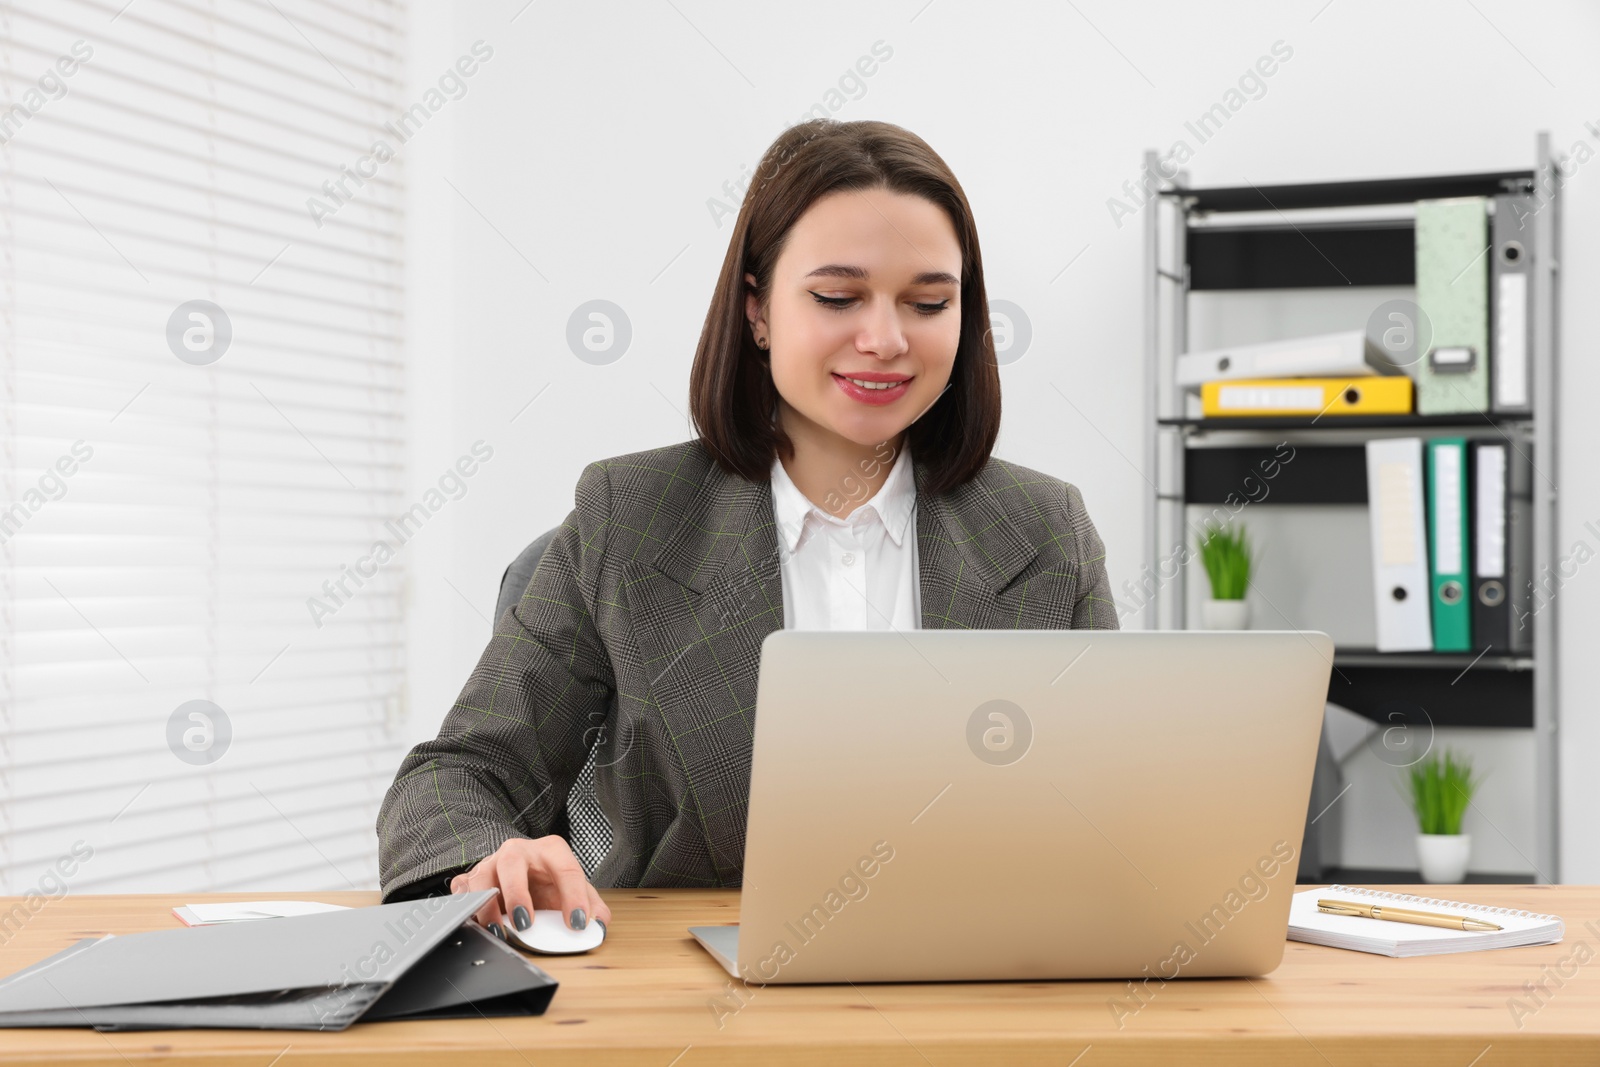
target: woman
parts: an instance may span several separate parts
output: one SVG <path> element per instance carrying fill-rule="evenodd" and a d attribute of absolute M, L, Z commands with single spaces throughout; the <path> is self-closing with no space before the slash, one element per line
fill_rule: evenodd
<path fill-rule="evenodd" d="M 740 885 L 760 642 L 773 629 L 1117 628 L 1101 543 L 1074 486 L 989 455 L 999 429 L 1000 397 L 977 234 L 964 193 L 946 165 L 921 138 L 888 123 L 817 120 L 791 127 L 771 146 L 745 198 L 690 373 L 695 440 L 589 464 L 577 484 L 575 506 L 544 555 L 520 603 L 506 613 L 436 739 L 417 745 L 406 758 L 378 814 L 383 900 L 499 887 L 505 913 L 521 928 L 535 908 L 559 908 L 574 929 L 611 914 L 595 887 Z M 615 835 L 609 852 L 588 879 L 561 832 L 571 784 L 592 756 L 597 796 Z M 500 919 L 500 902 L 478 914 L 486 925 Z"/>

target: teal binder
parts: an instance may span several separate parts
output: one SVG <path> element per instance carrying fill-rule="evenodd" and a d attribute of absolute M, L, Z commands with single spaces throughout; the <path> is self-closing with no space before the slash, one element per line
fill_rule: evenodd
<path fill-rule="evenodd" d="M 1468 596 L 1470 563 L 1469 558 L 1467 510 L 1466 441 L 1461 437 L 1431 439 L 1427 445 L 1429 553 L 1432 627 L 1434 651 L 1459 652 L 1471 650 L 1471 608 Z"/>
<path fill-rule="evenodd" d="M 1415 231 L 1415 270 L 1417 303 L 1431 327 L 1431 342 L 1414 369 L 1419 415 L 1486 411 L 1489 406 L 1488 339 L 1489 240 L 1486 197 L 1417 201 Z"/>

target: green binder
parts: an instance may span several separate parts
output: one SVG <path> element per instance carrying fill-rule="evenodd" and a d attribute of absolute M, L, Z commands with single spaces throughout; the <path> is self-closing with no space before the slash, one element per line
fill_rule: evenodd
<path fill-rule="evenodd" d="M 1489 275 L 1487 197 L 1417 201 L 1415 232 L 1415 269 L 1417 304 L 1431 325 L 1431 344 L 1414 368 L 1419 415 L 1484 411 L 1489 407 L 1488 340 L 1488 281 Z"/>
<path fill-rule="evenodd" d="M 1467 594 L 1470 572 L 1467 511 L 1466 442 L 1462 437 L 1432 439 L 1427 443 L 1429 547 L 1432 627 L 1434 650 L 1440 652 L 1471 651 L 1471 606 Z"/>

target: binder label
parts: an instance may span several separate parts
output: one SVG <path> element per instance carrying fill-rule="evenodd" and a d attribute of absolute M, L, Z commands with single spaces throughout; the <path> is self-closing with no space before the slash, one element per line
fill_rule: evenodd
<path fill-rule="evenodd" d="M 1464 570 L 1463 551 L 1460 535 L 1462 524 L 1462 490 L 1461 449 L 1444 447 L 1436 450 L 1434 454 L 1435 491 L 1434 496 L 1436 539 L 1436 571 L 1441 574 L 1457 574 Z"/>
<path fill-rule="evenodd" d="M 1378 484 L 1381 552 L 1383 566 L 1408 566 L 1417 562 L 1415 547 L 1418 539 L 1412 507 L 1412 503 L 1416 488 L 1413 478 L 1413 466 L 1405 461 L 1379 463 L 1379 480 Z"/>
<path fill-rule="evenodd" d="M 1504 408 L 1520 408 L 1529 405 L 1526 343 L 1527 335 L 1527 274 L 1510 272 L 1499 274 L 1496 298 L 1495 391 L 1497 405 Z"/>
<path fill-rule="evenodd" d="M 1252 409 L 1291 409 L 1316 412 L 1323 406 L 1323 390 L 1321 386 L 1285 386 L 1271 387 L 1249 386 L 1224 386 L 1220 391 L 1220 408 L 1225 409 L 1247 410 Z"/>
<path fill-rule="evenodd" d="M 1475 550 L 1477 575 L 1481 578 L 1503 579 L 1505 575 L 1505 486 L 1506 450 L 1502 447 L 1479 448 L 1476 454 L 1477 466 L 1476 496 L 1478 501 Z"/>

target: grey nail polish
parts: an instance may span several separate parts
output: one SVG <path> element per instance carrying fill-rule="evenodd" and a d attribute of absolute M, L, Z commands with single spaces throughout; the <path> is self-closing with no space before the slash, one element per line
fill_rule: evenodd
<path fill-rule="evenodd" d="M 498 923 L 492 922 L 486 928 L 498 938 L 505 941 L 505 935 Z"/>
<path fill-rule="evenodd" d="M 583 909 L 577 908 L 572 911 L 571 916 L 571 928 L 575 930 L 583 930 L 587 924 L 587 919 Z"/>
<path fill-rule="evenodd" d="M 526 907 L 519 905 L 514 909 L 513 916 L 513 920 L 517 930 L 526 930 L 531 924 L 531 919 Z"/>

